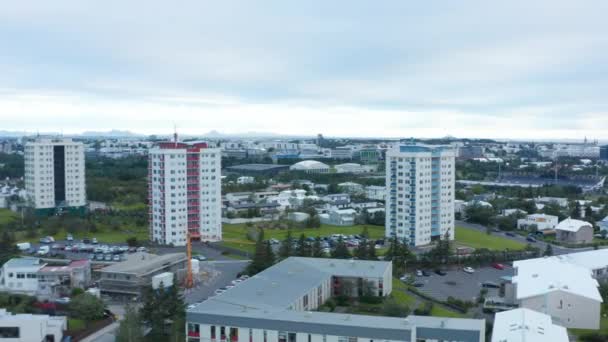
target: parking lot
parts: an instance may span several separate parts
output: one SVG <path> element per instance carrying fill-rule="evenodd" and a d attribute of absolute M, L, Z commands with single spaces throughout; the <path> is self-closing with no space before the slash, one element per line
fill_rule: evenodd
<path fill-rule="evenodd" d="M 450 296 L 462 300 L 473 300 L 477 298 L 484 282 L 490 282 L 500 284 L 502 276 L 513 276 L 514 272 L 512 268 L 507 266 L 504 270 L 499 270 L 492 267 L 486 267 L 475 269 L 474 273 L 466 273 L 461 269 L 447 270 L 445 276 L 441 276 L 431 271 L 429 277 L 416 277 L 416 281 L 423 283 L 423 286 L 416 288 L 421 292 L 436 299 L 444 301 Z M 487 288 L 488 292 L 488 296 L 497 296 L 499 289 Z"/>

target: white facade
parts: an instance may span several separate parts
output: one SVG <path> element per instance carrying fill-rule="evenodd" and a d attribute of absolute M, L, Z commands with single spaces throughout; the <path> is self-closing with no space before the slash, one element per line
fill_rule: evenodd
<path fill-rule="evenodd" d="M 517 274 L 511 279 L 515 286 L 515 299 L 521 308 L 525 308 L 549 315 L 558 324 L 568 328 L 585 329 L 600 329 L 600 315 L 602 299 L 598 289 L 599 285 L 598 281 L 592 277 L 592 270 L 569 262 L 567 259 L 555 258 L 542 258 L 523 260 L 514 262 L 514 268 Z"/>
<path fill-rule="evenodd" d="M 75 142 L 70 139 L 58 139 L 41 138 L 25 143 L 24 159 L 25 167 L 25 184 L 28 200 L 35 209 L 48 209 L 58 207 L 80 207 L 86 205 L 85 166 L 84 147 L 82 143 Z"/>
<path fill-rule="evenodd" d="M 26 314 L 19 314 L 13 315 L 4 309 L 0 309 L 0 339 L 4 342 L 21 342 L 44 341 L 50 340 L 57 341 L 62 341 L 63 337 L 63 331 L 67 330 L 67 320 L 65 316 L 54 316 Z"/>
<path fill-rule="evenodd" d="M 34 258 L 14 258 L 5 263 L 0 270 L 0 291 L 24 294 L 35 296 L 38 290 L 38 271 L 46 265 L 40 262 L 40 259 Z"/>
<path fill-rule="evenodd" d="M 374 185 L 365 187 L 366 198 L 374 200 L 385 201 L 386 197 L 387 190 L 385 186 L 372 186 Z"/>
<path fill-rule="evenodd" d="M 550 316 L 534 311 L 527 309 L 515 309 L 496 314 L 492 332 L 492 342 L 523 342 L 540 341 L 563 342 L 569 342 L 568 334 L 566 328 L 553 323 Z"/>
<path fill-rule="evenodd" d="M 454 237 L 454 207 L 455 185 L 455 152 L 451 148 L 443 146 L 400 145 L 387 152 L 386 161 L 386 181 L 387 187 L 386 210 L 386 237 L 396 236 L 407 240 L 410 245 L 414 246 L 427 245 L 435 238 L 443 238 L 447 233 L 452 241 Z"/>
<path fill-rule="evenodd" d="M 149 151 L 149 186 L 150 208 L 150 239 L 155 242 L 163 244 L 172 244 L 176 246 L 185 246 L 187 233 L 190 232 L 191 237 L 203 241 L 217 241 L 222 239 L 221 212 L 221 153 L 219 148 L 207 148 L 202 145 L 188 145 L 179 143 L 172 148 L 173 143 L 167 143 Z"/>
<path fill-rule="evenodd" d="M 523 219 L 518 219 L 517 224 L 517 229 L 528 229 L 532 226 L 535 225 L 539 231 L 551 229 L 555 229 L 558 224 L 558 217 L 556 216 L 544 214 L 532 214 L 527 216 Z"/>
<path fill-rule="evenodd" d="M 241 176 L 237 178 L 237 184 L 251 184 L 255 182 L 255 178 L 250 176 Z"/>

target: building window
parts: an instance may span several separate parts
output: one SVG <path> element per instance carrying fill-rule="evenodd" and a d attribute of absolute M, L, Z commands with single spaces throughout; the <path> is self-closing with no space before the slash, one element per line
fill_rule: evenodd
<path fill-rule="evenodd" d="M 235 342 L 239 340 L 238 337 L 238 328 L 231 327 L 230 330 L 230 336 L 229 334 L 230 341 L 231 341 Z"/>
<path fill-rule="evenodd" d="M 285 332 L 279 332 L 278 337 L 278 342 L 287 342 L 287 333 Z"/>
<path fill-rule="evenodd" d="M 5 338 L 20 338 L 20 328 L 18 327 L 0 327 L 0 338 L 4 339 Z"/>
<path fill-rule="evenodd" d="M 210 335 L 211 339 L 216 339 L 216 326 L 211 326 L 210 329 Z"/>
<path fill-rule="evenodd" d="M 263 330 L 263 342 L 268 342 L 267 339 L 267 331 L 265 330 Z"/>
<path fill-rule="evenodd" d="M 296 333 L 290 333 L 292 332 L 288 333 L 288 342 L 296 342 Z"/>

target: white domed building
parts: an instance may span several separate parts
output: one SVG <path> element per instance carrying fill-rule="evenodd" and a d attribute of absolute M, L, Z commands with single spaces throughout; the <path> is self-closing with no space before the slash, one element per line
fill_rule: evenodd
<path fill-rule="evenodd" d="M 299 162 L 290 166 L 290 171 L 302 171 L 311 174 L 324 174 L 330 172 L 330 166 L 326 164 L 317 161 L 311 160 L 306 160 Z"/>

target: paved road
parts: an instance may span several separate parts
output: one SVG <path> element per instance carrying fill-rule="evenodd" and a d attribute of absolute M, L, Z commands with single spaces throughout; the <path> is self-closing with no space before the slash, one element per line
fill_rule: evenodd
<path fill-rule="evenodd" d="M 592 250 L 592 247 L 578 248 L 566 248 L 552 243 L 553 255 L 559 255 Z M 488 229 L 486 227 L 478 224 L 475 224 L 462 221 L 456 221 L 456 226 L 462 227 L 464 228 L 477 230 L 485 233 Z M 500 237 L 519 242 L 527 244 L 528 242 L 525 237 L 515 233 L 515 236 L 511 236 L 507 235 L 503 232 L 491 232 L 492 235 L 500 236 Z M 535 243 L 529 243 L 532 245 L 541 249 L 541 252 L 546 249 L 547 243 L 543 241 L 538 241 Z"/>

